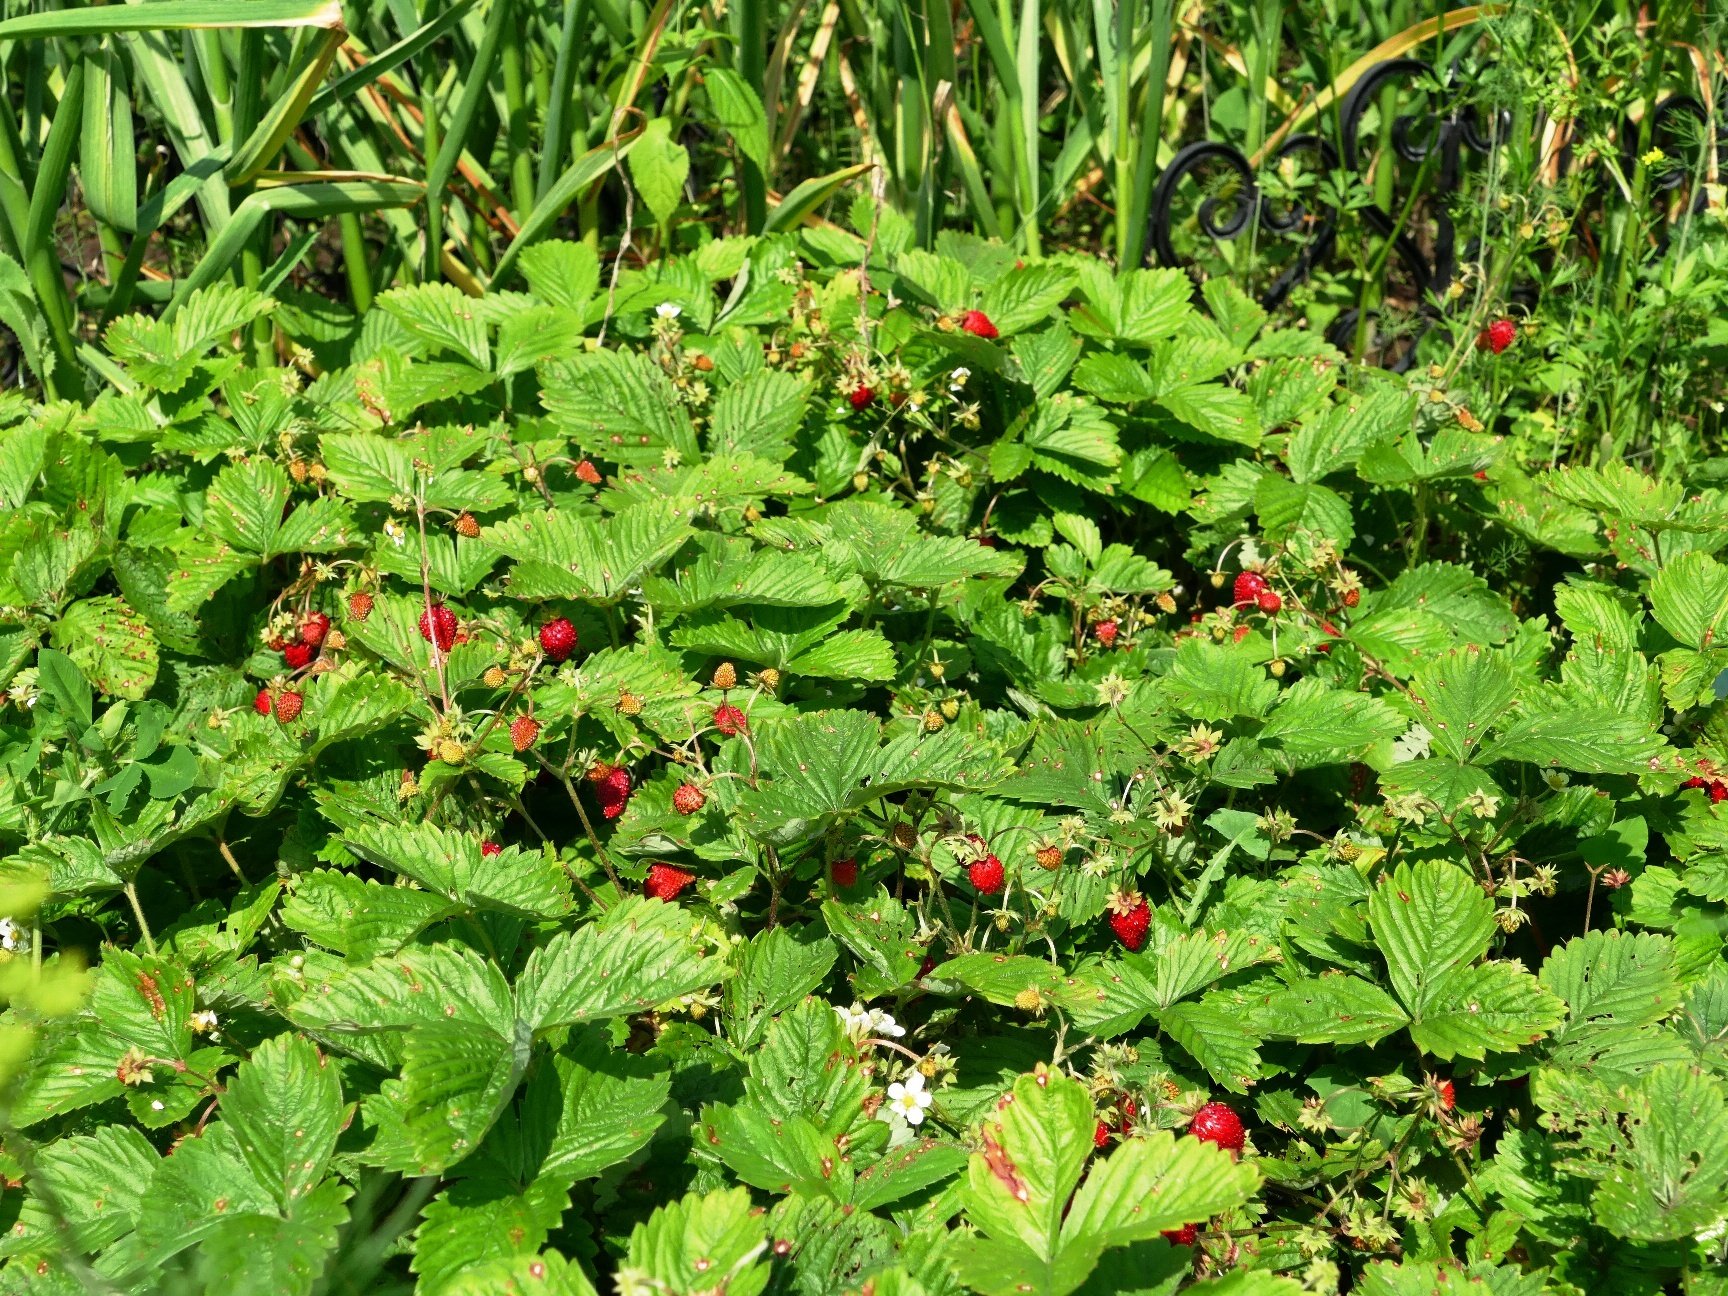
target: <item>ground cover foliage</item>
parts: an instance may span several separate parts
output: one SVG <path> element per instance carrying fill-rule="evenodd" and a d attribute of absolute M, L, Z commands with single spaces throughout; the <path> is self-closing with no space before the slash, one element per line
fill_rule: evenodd
<path fill-rule="evenodd" d="M 0 446 L 7 929 L 6 1284 L 25 1290 L 218 1291 L 1022 1292 L 1716 1290 L 1728 1188 L 1722 677 L 1728 495 L 1617 463 L 1532 471 L 1468 407 L 1518 351 L 1468 350 L 1451 384 L 1354 368 L 1308 330 L 1279 328 L 1230 284 L 1064 256 L 1028 264 L 1000 245 L 949 235 L 931 253 L 865 199 L 846 228 L 732 241 L 610 280 L 586 246 L 547 242 L 523 254 L 523 289 L 472 298 L 442 284 L 394 289 L 343 330 L 233 284 L 202 289 L 168 318 L 122 318 L 104 334 L 116 381 L 89 405 L 6 397 Z M 259 318 L 284 331 L 297 364 L 249 365 L 242 341 Z M 1542 585 L 1496 581 L 1511 550 Z"/>
<path fill-rule="evenodd" d="M 1728 1292 L 1728 489 L 1719 452 L 1728 286 L 1719 129 L 1722 14 L 1705 5 L 1116 4 L 351 2 L 204 0 L 55 8 L 0 9 L 0 1287 L 0 1291 L 619 1296 L 1233 1296 Z M 1227 142 L 1248 170 L 1155 182 L 1198 139 Z M 1189 268 L 1137 268 L 1162 236 Z"/>

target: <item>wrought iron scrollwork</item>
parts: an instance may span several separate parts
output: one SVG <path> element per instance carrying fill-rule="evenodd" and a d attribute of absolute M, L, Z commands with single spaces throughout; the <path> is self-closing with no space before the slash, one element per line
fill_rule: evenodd
<path fill-rule="evenodd" d="M 1261 305 L 1273 311 L 1337 253 L 1342 213 L 1327 200 L 1355 182 L 1369 182 L 1375 156 L 1399 158 L 1420 192 L 1395 196 L 1391 211 L 1410 210 L 1415 219 L 1401 222 L 1377 205 L 1357 207 L 1353 213 L 1371 235 L 1383 241 L 1373 298 L 1400 303 L 1408 320 L 1402 335 L 1373 356 L 1386 367 L 1400 372 L 1414 363 L 1419 342 L 1431 330 L 1447 331 L 1442 305 L 1465 263 L 1479 255 L 1479 239 L 1460 249 L 1452 204 L 1465 190 L 1474 159 L 1488 156 L 1513 126 L 1509 112 L 1488 120 L 1450 95 L 1445 79 L 1421 59 L 1399 58 L 1377 63 L 1346 94 L 1328 133 L 1292 135 L 1263 159 L 1261 172 L 1233 145 L 1211 140 L 1189 143 L 1175 154 L 1154 188 L 1149 215 L 1147 262 L 1201 274 L 1199 247 L 1233 260 L 1233 247 L 1254 247 L 1271 277 L 1257 293 Z M 1670 156 L 1685 156 L 1680 137 L 1686 118 L 1707 125 L 1708 111 L 1697 99 L 1677 94 L 1658 103 L 1651 122 L 1652 140 Z M 1429 110 L 1394 114 L 1377 128 L 1387 133 L 1385 150 L 1369 149 L 1364 138 L 1371 110 L 1413 90 L 1430 98 Z M 1329 341 L 1349 352 L 1361 321 L 1355 305 L 1341 308 L 1326 332 Z M 1280 199 L 1267 193 L 1263 178 L 1296 168 L 1306 176 L 1307 188 L 1294 198 Z M 1687 178 L 1682 169 L 1659 174 L 1653 193 L 1665 203 Z M 1625 162 L 1630 163 L 1639 132 L 1630 126 L 1620 132 Z M 1700 210 L 1706 198 L 1700 189 L 1687 206 Z M 1183 203 L 1188 189 L 1199 190 L 1198 202 Z"/>

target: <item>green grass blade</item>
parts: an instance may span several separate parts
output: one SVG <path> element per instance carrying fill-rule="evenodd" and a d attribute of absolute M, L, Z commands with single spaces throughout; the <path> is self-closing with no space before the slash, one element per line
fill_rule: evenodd
<path fill-rule="evenodd" d="M 548 95 L 548 101 L 535 194 L 537 204 L 544 199 L 557 179 L 570 144 L 578 57 L 577 43 L 585 28 L 587 0 L 564 0 L 563 18 Z"/>
<path fill-rule="evenodd" d="M 84 99 L 83 86 L 86 71 L 85 64 L 81 59 L 70 67 L 38 164 L 21 246 L 26 257 L 32 256 L 40 249 L 51 249 L 52 229 L 65 194 L 75 147 L 78 141 Z"/>
<path fill-rule="evenodd" d="M 858 163 L 820 177 L 814 177 L 799 184 L 790 192 L 769 212 L 763 232 L 770 233 L 794 228 L 801 224 L 834 195 L 843 185 L 870 172 L 872 163 Z"/>
<path fill-rule="evenodd" d="M 492 0 L 492 4 L 475 57 L 466 69 L 461 95 L 434 153 L 428 160 L 426 179 L 427 213 L 425 255 L 421 274 L 426 281 L 434 281 L 440 277 L 443 239 L 445 193 L 482 105 L 488 95 L 488 83 L 512 9 L 512 0 Z"/>
<path fill-rule="evenodd" d="M 638 130 L 589 150 L 561 175 L 522 221 L 520 230 L 498 262 L 490 279 L 491 287 L 503 286 L 521 251 L 546 234 L 569 206 L 586 190 L 624 160 L 642 133 Z"/>
<path fill-rule="evenodd" d="M 174 295 L 162 316 L 169 319 L 191 293 L 218 280 L 231 268 L 268 216 L 324 220 L 346 213 L 357 213 L 412 205 L 424 195 L 421 186 L 405 180 L 352 180 L 259 188 L 237 207 L 231 219 L 209 244 L 202 258 L 187 277 L 175 285 Z"/>
<path fill-rule="evenodd" d="M 224 172 L 232 186 L 247 184 L 272 161 L 303 118 L 318 85 L 326 74 L 344 37 L 340 29 L 321 33 L 318 44 L 288 93 L 278 98 L 230 160 Z"/>
<path fill-rule="evenodd" d="M 381 77 L 401 66 L 427 49 L 461 20 L 475 0 L 456 0 L 451 5 L 406 37 L 369 58 L 364 64 L 319 89 L 307 105 L 304 115 L 316 118 L 331 105 L 352 96 Z"/>
<path fill-rule="evenodd" d="M 136 228 L 137 206 L 136 146 L 124 64 L 110 45 L 86 53 L 82 129 L 79 163 L 80 178 L 87 205 L 97 219 L 118 230 L 130 232 Z"/>
<path fill-rule="evenodd" d="M 341 7 L 337 0 L 155 0 L 146 4 L 124 4 L 60 10 L 23 16 L 0 23 L 0 40 L 77 37 L 117 33 L 255 27 L 280 28 L 320 27 L 339 30 L 342 25 Z"/>

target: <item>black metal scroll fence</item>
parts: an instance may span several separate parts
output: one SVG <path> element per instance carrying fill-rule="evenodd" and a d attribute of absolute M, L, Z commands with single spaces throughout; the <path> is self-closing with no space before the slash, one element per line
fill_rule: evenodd
<path fill-rule="evenodd" d="M 1192 250 L 1209 244 L 1216 251 L 1250 238 L 1277 272 L 1257 295 L 1264 308 L 1275 310 L 1320 267 L 1336 261 L 1342 213 L 1335 207 L 1301 198 L 1280 198 L 1266 192 L 1249 158 L 1232 145 L 1204 139 L 1181 148 L 1158 179 L 1149 213 L 1148 263 L 1203 273 L 1202 261 Z M 1382 258 L 1376 301 L 1394 277 L 1409 314 L 1403 337 L 1377 349 L 1373 358 L 1389 370 L 1404 371 L 1415 361 L 1420 339 L 1431 330 L 1447 331 L 1446 291 L 1460 276 L 1463 264 L 1479 255 L 1479 240 L 1471 239 L 1461 250 L 1452 205 L 1468 193 L 1473 171 L 1512 127 L 1510 113 L 1486 120 L 1466 107 L 1442 103 L 1428 110 L 1396 115 L 1390 125 L 1390 149 L 1399 159 L 1417 166 L 1416 218 L 1404 224 L 1374 205 L 1357 209 L 1369 233 L 1392 244 Z M 1398 94 L 1417 86 L 1431 101 L 1445 98 L 1443 80 L 1428 62 L 1399 57 L 1376 64 L 1343 99 L 1327 133 L 1291 134 L 1263 159 L 1261 174 L 1274 173 L 1291 163 L 1315 178 L 1309 194 L 1325 194 L 1328 182 L 1365 180 L 1376 151 L 1364 139 L 1365 119 L 1389 89 Z M 1699 147 L 1683 140 L 1684 119 L 1690 118 L 1695 135 L 1703 138 L 1710 114 L 1699 98 L 1675 94 L 1660 100 L 1654 111 L 1651 140 L 1669 157 L 1684 164 L 1658 173 L 1649 194 L 1667 218 L 1662 239 L 1679 211 L 1701 211 L 1708 200 L 1702 185 L 1691 184 Z M 1342 309 L 1325 332 L 1328 340 L 1349 353 L 1361 322 L 1357 307 Z M 1631 173 L 1639 130 L 1629 122 L 1618 132 L 1623 174 Z M 1571 163 L 1570 145 L 1561 148 L 1556 162 L 1563 173 Z M 1718 129 L 1718 157 L 1728 162 L 1728 143 Z M 1524 285 L 1513 296 L 1533 303 L 1535 289 Z M 1610 182 L 1604 174 L 1596 186 L 1606 194 Z"/>

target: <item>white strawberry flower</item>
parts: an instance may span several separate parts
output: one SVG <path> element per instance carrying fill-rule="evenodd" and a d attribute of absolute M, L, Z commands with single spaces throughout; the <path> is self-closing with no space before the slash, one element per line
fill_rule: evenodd
<path fill-rule="evenodd" d="M 889 1109 L 901 1115 L 909 1125 L 918 1125 L 925 1118 L 925 1111 L 933 1104 L 933 1095 L 925 1090 L 925 1077 L 921 1072 L 911 1071 L 904 1082 L 895 1082 L 888 1087 Z"/>
<path fill-rule="evenodd" d="M 663 302 L 656 307 L 656 314 L 660 319 L 669 320 L 678 318 L 681 313 L 681 307 L 671 302 Z"/>
<path fill-rule="evenodd" d="M 965 367 L 959 367 L 951 372 L 949 388 L 950 392 L 959 392 L 964 388 L 968 379 L 971 375 L 971 371 Z"/>
<path fill-rule="evenodd" d="M 203 1010 L 192 1013 L 189 1019 L 189 1024 L 194 1033 L 203 1033 L 214 1032 L 219 1024 L 217 1014 L 211 1010 Z"/>
<path fill-rule="evenodd" d="M 860 1005 L 854 1002 L 849 1009 L 834 1005 L 834 1009 L 841 1019 L 844 1029 L 855 1040 L 861 1040 L 869 1034 L 871 1025 L 871 1014 Z"/>
<path fill-rule="evenodd" d="M 870 1009 L 868 1015 L 871 1031 L 878 1036 L 885 1038 L 898 1038 L 906 1035 L 906 1029 L 897 1023 L 893 1017 L 884 1011 L 877 1009 Z"/>
<path fill-rule="evenodd" d="M 0 950 L 10 953 L 19 949 L 23 942 L 23 935 L 13 918 L 0 918 Z"/>

